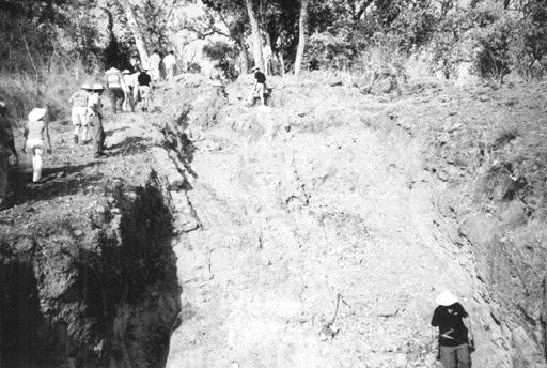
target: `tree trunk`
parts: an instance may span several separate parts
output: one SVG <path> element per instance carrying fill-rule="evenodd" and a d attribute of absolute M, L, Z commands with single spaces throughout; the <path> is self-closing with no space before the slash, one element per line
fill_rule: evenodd
<path fill-rule="evenodd" d="M 248 52 L 245 41 L 245 38 L 243 34 L 240 34 L 237 39 L 237 43 L 239 47 L 240 51 L 240 69 L 241 69 L 240 73 L 242 74 L 246 74 L 249 72 L 248 57 Z"/>
<path fill-rule="evenodd" d="M 253 44 L 253 53 L 254 63 L 256 67 L 260 67 L 264 71 L 264 63 L 262 49 L 262 39 L 260 29 L 253 7 L 253 0 L 246 0 L 246 5 L 251 27 Z"/>
<path fill-rule="evenodd" d="M 297 53 L 295 63 L 295 73 L 296 75 L 300 74 L 302 67 L 303 56 L 309 33 L 308 28 L 308 14 L 309 0 L 301 0 L 301 6 L 299 20 L 299 41 L 297 49 Z"/>
<path fill-rule="evenodd" d="M 135 41 L 142 67 L 143 66 L 148 65 L 148 55 L 145 44 L 143 35 L 139 27 L 137 22 L 137 18 L 134 7 L 130 3 L 128 0 L 121 0 L 122 5 L 128 22 L 129 27 L 135 39 Z"/>

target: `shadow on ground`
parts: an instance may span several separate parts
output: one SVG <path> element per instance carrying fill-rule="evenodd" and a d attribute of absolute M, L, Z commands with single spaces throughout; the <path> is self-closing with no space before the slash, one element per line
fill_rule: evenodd
<path fill-rule="evenodd" d="M 69 166 L 62 166 L 45 168 L 43 172 L 43 183 L 37 184 L 32 183 L 32 168 L 24 165 L 20 166 L 10 174 L 10 187 L 13 193 L 10 199 L 9 205 L 15 205 L 24 203 L 29 201 L 46 200 L 69 195 L 73 195 L 96 183 L 103 178 L 104 174 L 97 170 L 90 172 L 83 172 L 89 168 L 100 168 L 101 162 L 92 162 L 83 165 Z"/>

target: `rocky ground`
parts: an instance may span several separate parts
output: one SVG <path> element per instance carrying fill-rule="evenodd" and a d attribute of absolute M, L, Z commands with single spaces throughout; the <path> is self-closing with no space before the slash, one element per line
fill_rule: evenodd
<path fill-rule="evenodd" d="M 119 115 L 108 124 L 110 153 L 106 158 L 94 162 L 89 151 L 72 148 L 69 125 L 57 125 L 54 141 L 55 154 L 48 158 L 50 181 L 36 189 L 25 184 L 26 176 L 16 176 L 19 189 L 13 209 L 2 212 L 3 229 L 21 233 L 59 226 L 53 215 L 70 222 L 73 236 L 85 237 L 98 205 L 113 195 L 106 188 L 123 184 L 129 194 L 148 182 L 151 170 L 160 199 L 173 224 L 173 238 L 165 238 L 172 247 L 173 265 L 180 290 L 162 286 L 172 281 L 151 280 L 147 297 L 123 305 L 147 305 L 143 310 L 180 310 L 177 324 L 167 318 L 173 327 L 168 355 L 156 361 L 171 367 L 437 367 L 435 331 L 430 325 L 436 294 L 447 288 L 457 293 L 470 314 L 477 348 L 472 356 L 475 367 L 545 367 L 545 248 L 542 185 L 545 120 L 545 85 L 519 85 L 458 90 L 429 80 L 398 91 L 365 91 L 353 80 L 333 83 L 332 79 L 318 74 L 305 79 L 274 79 L 271 107 L 244 106 L 245 83 L 231 84 L 225 99 L 204 78 L 185 75 L 157 90 L 155 112 Z M 120 361 L 153 367 L 137 354 L 139 342 L 130 349 L 130 338 L 109 340 L 124 343 L 128 358 Z M 147 217 L 133 221 L 135 230 L 151 221 Z M 127 211 L 127 219 L 138 217 L 139 211 Z M 107 213 L 120 207 L 106 202 Z M 155 206 L 135 207 L 148 213 Z M 146 331 L 131 335 L 138 342 Z M 143 318 L 150 323 L 160 316 Z"/>
<path fill-rule="evenodd" d="M 149 367 L 164 364 L 171 330 L 178 317 L 180 289 L 176 279 L 174 256 L 171 247 L 172 223 L 168 202 L 161 196 L 161 185 L 150 176 L 152 158 L 149 149 L 163 138 L 146 120 L 147 115 L 125 114 L 107 115 L 106 124 L 108 149 L 105 158 L 94 159 L 91 145 L 75 145 L 72 141 L 72 126 L 66 122 L 52 122 L 51 127 L 53 154 L 45 156 L 45 183 L 37 185 L 29 183 L 32 173 L 29 156 L 21 152 L 19 168 L 12 173 L 10 186 L 13 190 L 12 209 L 0 212 L 0 330 L 1 334 L 0 361 L 3 367 L 88 367 L 102 366 L 125 367 Z M 17 137 L 17 147 L 21 146 L 23 137 Z"/>

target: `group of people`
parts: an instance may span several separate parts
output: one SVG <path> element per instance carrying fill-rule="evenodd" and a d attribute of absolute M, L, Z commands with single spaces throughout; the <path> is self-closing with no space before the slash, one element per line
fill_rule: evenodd
<path fill-rule="evenodd" d="M 177 61 L 174 50 L 170 50 L 167 55 L 163 59 L 158 49 L 157 49 L 152 52 L 154 53 L 148 59 L 149 71 L 153 81 L 156 82 L 160 81 L 162 78 L 162 67 L 165 72 L 165 79 L 172 80 L 177 71 Z M 134 69 L 134 72 L 138 71 L 141 67 L 137 58 L 133 58 L 133 62 L 131 64 Z"/>
<path fill-rule="evenodd" d="M 106 73 L 105 77 L 106 81 L 106 86 L 113 114 L 123 111 L 135 111 L 136 105 L 140 103 L 142 111 L 147 111 L 149 107 L 152 96 L 153 79 L 149 72 L 148 68 L 144 68 L 133 73 L 126 69 L 121 73 L 116 67 L 112 66 Z"/>
<path fill-rule="evenodd" d="M 100 83 L 89 84 L 85 83 L 69 98 L 69 102 L 72 106 L 73 140 L 75 144 L 89 144 L 92 140 L 94 157 L 104 156 L 104 145 L 106 136 L 104 128 L 103 95 L 106 91 L 110 100 L 112 110 L 114 114 L 120 111 L 135 111 L 135 102 L 140 102 L 143 112 L 148 109 L 152 92 L 152 77 L 148 72 L 148 68 L 143 68 L 134 74 L 125 69 L 122 73 L 113 66 L 105 74 L 106 88 Z M 43 156 L 45 152 L 51 153 L 51 143 L 48 125 L 48 108 L 35 108 L 30 111 L 24 132 L 25 139 L 22 150 L 31 156 L 33 169 L 32 183 L 42 183 Z M 15 145 L 12 123 L 8 116 L 8 105 L 0 99 L 0 209 L 6 206 L 6 200 L 8 196 L 8 173 L 10 168 L 18 164 L 19 159 Z"/>

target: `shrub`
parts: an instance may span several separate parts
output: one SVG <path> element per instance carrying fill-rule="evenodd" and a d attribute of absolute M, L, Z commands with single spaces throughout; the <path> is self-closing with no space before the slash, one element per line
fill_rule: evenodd
<path fill-rule="evenodd" d="M 472 31 L 471 36 L 475 40 L 478 47 L 476 56 L 474 61 L 476 69 L 480 76 L 487 78 L 494 78 L 501 81 L 504 75 L 508 74 L 511 70 L 511 59 L 510 50 L 511 34 L 514 30 L 515 25 L 512 19 L 508 17 L 500 17 L 498 20 L 484 28 L 476 28 Z"/>
<path fill-rule="evenodd" d="M 328 69 L 343 70 L 349 65 L 354 63 L 357 59 L 358 54 L 356 48 L 350 43 L 346 41 L 344 35 L 335 35 L 328 32 L 317 33 L 317 32 L 310 35 L 306 56 L 308 62 L 311 70 Z"/>

